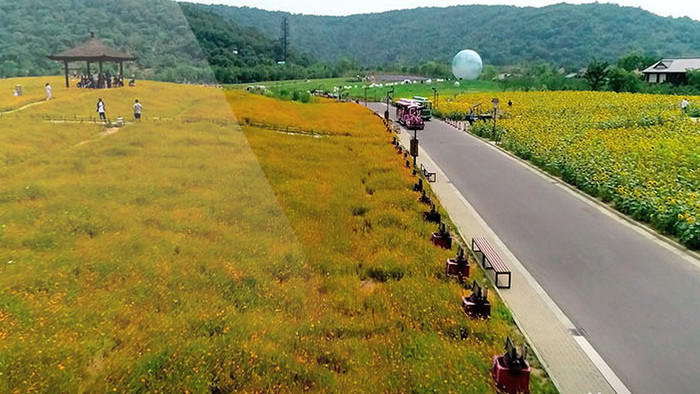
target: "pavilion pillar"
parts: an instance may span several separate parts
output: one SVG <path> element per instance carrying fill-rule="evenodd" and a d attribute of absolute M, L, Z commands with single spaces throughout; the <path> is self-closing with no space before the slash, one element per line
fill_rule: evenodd
<path fill-rule="evenodd" d="M 118 64 L 120 64 L 119 68 L 120 72 L 120 77 L 123 78 L 123 63 L 121 60 L 120 63 Z"/>
<path fill-rule="evenodd" d="M 70 87 L 69 86 L 69 80 L 68 65 L 68 61 L 64 61 L 65 71 L 65 78 L 66 88 Z"/>
<path fill-rule="evenodd" d="M 90 79 L 92 77 L 90 67 L 90 63 L 91 62 L 87 61 L 87 75 Z"/>

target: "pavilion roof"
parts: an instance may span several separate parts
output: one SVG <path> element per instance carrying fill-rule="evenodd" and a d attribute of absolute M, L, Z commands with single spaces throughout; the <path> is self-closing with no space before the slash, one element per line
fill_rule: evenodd
<path fill-rule="evenodd" d="M 73 48 L 68 49 L 56 54 L 47 57 L 52 60 L 69 61 L 134 61 L 138 58 L 122 52 L 108 46 L 98 39 L 94 37 L 94 33 L 91 33 L 91 38 L 87 41 Z"/>

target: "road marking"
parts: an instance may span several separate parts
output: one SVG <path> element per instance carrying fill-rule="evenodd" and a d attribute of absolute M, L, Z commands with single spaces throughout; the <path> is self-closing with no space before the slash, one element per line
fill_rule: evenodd
<path fill-rule="evenodd" d="M 615 373 L 602 358 L 587 340 L 587 339 L 581 336 L 574 335 L 573 338 L 594 364 L 612 387 L 618 394 L 631 394 L 631 392 L 617 376 Z"/>

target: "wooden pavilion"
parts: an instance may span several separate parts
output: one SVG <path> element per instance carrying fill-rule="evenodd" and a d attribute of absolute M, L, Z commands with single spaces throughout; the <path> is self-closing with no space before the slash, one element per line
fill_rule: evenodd
<path fill-rule="evenodd" d="M 47 56 L 50 60 L 64 61 L 66 83 L 66 87 L 69 87 L 68 62 L 87 61 L 87 72 L 90 76 L 90 63 L 99 63 L 99 72 L 102 76 L 103 67 L 103 63 L 108 62 L 112 62 L 119 63 L 120 76 L 123 76 L 123 62 L 128 61 L 135 61 L 137 58 L 109 47 L 95 37 L 94 32 L 91 32 L 91 38 L 82 44 L 74 48 L 66 50 L 57 54 Z"/>

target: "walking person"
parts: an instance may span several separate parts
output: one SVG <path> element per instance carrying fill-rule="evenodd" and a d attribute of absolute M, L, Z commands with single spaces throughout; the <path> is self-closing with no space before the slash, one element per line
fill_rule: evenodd
<path fill-rule="evenodd" d="M 140 103 L 138 99 L 136 99 L 133 107 L 134 111 L 134 119 L 140 121 L 141 117 L 142 108 L 142 104 Z"/>
<path fill-rule="evenodd" d="M 47 101 L 51 99 L 52 97 L 52 89 L 49 83 L 47 82 L 45 86 L 46 92 L 46 99 Z"/>
<path fill-rule="evenodd" d="M 689 106 L 689 102 L 685 97 L 681 102 L 680 106 L 683 113 L 687 111 L 688 104 Z"/>
<path fill-rule="evenodd" d="M 105 105 L 101 98 L 98 98 L 97 107 L 97 111 L 99 115 L 100 119 L 106 123 L 106 116 Z"/>

